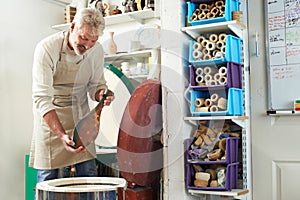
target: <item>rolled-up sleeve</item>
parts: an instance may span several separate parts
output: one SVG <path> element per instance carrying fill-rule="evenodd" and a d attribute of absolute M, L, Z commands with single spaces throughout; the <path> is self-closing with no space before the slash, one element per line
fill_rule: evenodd
<path fill-rule="evenodd" d="M 49 111 L 54 109 L 54 107 L 52 103 L 53 91 L 53 74 L 54 66 L 53 61 L 51 57 L 44 46 L 41 43 L 36 46 L 34 56 L 32 74 L 33 79 L 32 86 L 32 91 L 33 105 L 35 109 L 36 109 L 40 112 L 41 116 L 45 115 Z"/>
<path fill-rule="evenodd" d="M 91 59 L 92 61 L 91 66 L 92 64 L 93 73 L 91 74 L 91 78 L 88 85 L 88 91 L 91 99 L 95 101 L 95 94 L 98 90 L 107 88 L 107 83 L 104 76 L 104 59 L 103 55 L 104 55 L 103 49 L 101 45 L 100 44 L 97 48 L 97 50 L 92 52 L 90 56 L 94 56 L 98 59 Z"/>

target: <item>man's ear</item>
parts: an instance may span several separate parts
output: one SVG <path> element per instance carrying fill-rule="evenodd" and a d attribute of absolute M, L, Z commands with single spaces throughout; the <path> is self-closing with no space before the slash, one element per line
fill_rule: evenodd
<path fill-rule="evenodd" d="M 70 26 L 70 31 L 73 32 L 75 27 L 75 22 L 72 22 Z"/>

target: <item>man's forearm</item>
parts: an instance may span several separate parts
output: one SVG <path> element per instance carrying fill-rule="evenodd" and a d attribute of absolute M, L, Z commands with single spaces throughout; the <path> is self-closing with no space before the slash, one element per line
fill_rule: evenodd
<path fill-rule="evenodd" d="M 59 119 L 55 110 L 50 110 L 52 111 L 47 112 L 43 117 L 46 122 L 52 131 L 60 138 L 65 134 L 65 131 L 60 121 L 59 120 Z"/>

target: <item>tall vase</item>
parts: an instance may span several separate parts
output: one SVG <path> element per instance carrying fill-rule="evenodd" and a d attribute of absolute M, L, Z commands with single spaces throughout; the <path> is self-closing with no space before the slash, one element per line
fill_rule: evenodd
<path fill-rule="evenodd" d="M 111 54 L 116 54 L 117 52 L 117 46 L 114 40 L 114 32 L 110 32 L 109 35 L 110 33 L 110 39 L 108 49 L 108 53 Z"/>

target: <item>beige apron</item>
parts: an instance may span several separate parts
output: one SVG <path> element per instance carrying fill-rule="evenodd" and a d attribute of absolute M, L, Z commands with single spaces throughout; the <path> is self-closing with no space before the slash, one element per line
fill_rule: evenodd
<path fill-rule="evenodd" d="M 84 59 L 84 57 L 77 63 L 68 62 L 66 59 L 66 53 L 62 50 L 66 48 L 67 40 L 65 37 L 60 54 L 60 58 L 57 64 L 57 67 L 54 73 L 53 82 L 54 93 L 53 102 L 57 114 L 67 134 L 72 138 L 73 136 L 73 130 L 75 125 L 74 121 L 76 121 L 86 113 L 88 109 L 88 105 L 87 101 L 81 102 L 74 97 L 73 92 L 74 92 L 73 88 L 80 65 Z M 90 145 L 85 153 L 74 154 L 66 151 L 60 139 L 50 129 L 42 117 L 38 116 L 34 118 L 40 118 L 39 124 L 41 124 L 36 131 L 34 145 L 34 150 L 30 153 L 34 155 L 34 167 L 38 169 L 55 169 L 74 164 L 95 158 L 95 145 Z"/>

